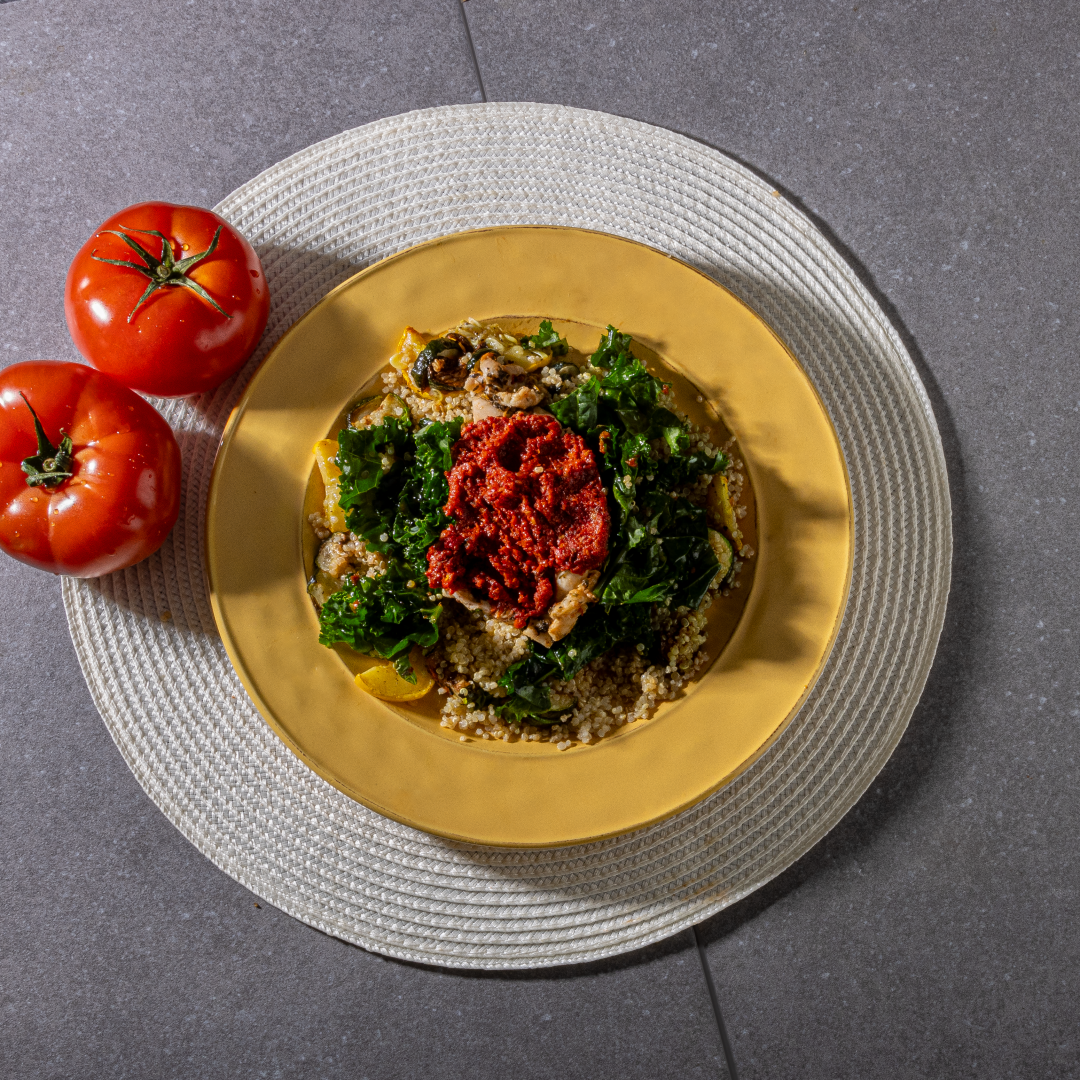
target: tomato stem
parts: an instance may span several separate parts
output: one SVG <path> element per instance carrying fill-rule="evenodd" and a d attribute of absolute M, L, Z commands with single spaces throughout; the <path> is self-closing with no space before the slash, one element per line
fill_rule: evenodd
<path fill-rule="evenodd" d="M 203 287 L 187 276 L 189 270 L 216 250 L 222 228 L 219 224 L 209 247 L 204 251 L 178 261 L 175 259 L 171 240 L 158 230 L 127 230 L 160 238 L 162 245 L 161 258 L 156 257 L 128 233 L 110 229 L 104 231 L 120 238 L 142 259 L 143 263 L 100 257 L 91 252 L 91 258 L 103 263 L 133 269 L 144 275 L 149 282 L 144 292 L 126 319 L 129 324 L 138 311 L 154 292 L 163 287 L 172 286 L 184 287 L 197 294 L 228 319 L 232 318 L 206 291 Z"/>
<path fill-rule="evenodd" d="M 37 454 L 22 460 L 21 467 L 27 475 L 26 484 L 32 487 L 55 487 L 72 477 L 73 447 L 71 437 L 62 431 L 59 446 L 53 446 L 48 439 L 37 415 L 24 393 L 20 394 L 32 415 L 37 439 Z"/>

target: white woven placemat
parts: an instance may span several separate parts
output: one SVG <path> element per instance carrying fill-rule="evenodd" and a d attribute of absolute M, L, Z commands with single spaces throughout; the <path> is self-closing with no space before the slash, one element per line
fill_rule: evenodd
<path fill-rule="evenodd" d="M 183 448 L 185 486 L 179 523 L 161 552 L 134 568 L 94 581 L 64 580 L 64 598 L 75 647 L 97 707 L 139 783 L 174 824 L 219 867 L 265 899 L 312 926 L 375 951 L 413 961 L 472 968 L 526 968 L 597 959 L 659 940 L 740 899 L 782 871 L 827 832 L 866 790 L 902 735 L 928 674 L 945 612 L 951 560 L 950 506 L 944 458 L 929 401 L 899 337 L 850 269 L 809 221 L 759 179 L 723 154 L 665 130 L 603 114 L 547 105 L 493 104 L 423 110 L 367 125 L 310 147 L 244 185 L 216 208 L 250 237 L 262 257 L 274 302 L 265 341 L 242 376 L 201 399 L 160 403 Z M 364 266 L 425 239 L 465 229 L 513 223 L 572 225 L 619 234 L 670 252 L 709 273 L 749 303 L 777 330 L 811 376 L 836 425 L 850 471 L 856 515 L 852 591 L 836 646 L 808 701 L 778 741 L 738 780 L 672 821 L 621 838 L 571 848 L 531 851 L 480 848 L 444 841 L 384 819 L 341 794 L 300 763 L 261 719 L 233 671 L 216 632 L 206 593 L 201 546 L 206 497 L 220 432 L 248 377 L 280 334 L 333 287 Z"/>

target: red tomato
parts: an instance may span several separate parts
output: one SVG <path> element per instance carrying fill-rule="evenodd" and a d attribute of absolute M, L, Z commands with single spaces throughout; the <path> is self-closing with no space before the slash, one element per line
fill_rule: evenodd
<path fill-rule="evenodd" d="M 159 202 L 137 204 L 108 219 L 77 253 L 68 272 L 65 294 L 65 311 L 72 338 L 89 363 L 138 391 L 163 396 L 195 394 L 215 387 L 239 369 L 254 350 L 264 330 L 269 312 L 269 291 L 258 255 L 244 237 L 225 220 L 208 210 Z"/>
<path fill-rule="evenodd" d="M 0 371 L 0 547 L 13 557 L 43 570 L 80 577 L 96 577 L 138 562 L 159 548 L 178 517 L 181 468 L 180 451 L 169 425 L 147 402 L 115 380 L 82 364 L 47 361 L 17 363 Z M 48 446 L 42 447 L 35 432 L 34 416 L 27 401 L 37 415 Z M 46 482 L 31 486 L 35 471 Z"/>

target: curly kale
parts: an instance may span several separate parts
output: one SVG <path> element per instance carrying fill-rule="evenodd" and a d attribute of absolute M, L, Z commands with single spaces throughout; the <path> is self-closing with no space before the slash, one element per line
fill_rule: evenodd
<path fill-rule="evenodd" d="M 405 581 L 389 573 L 379 578 L 357 578 L 344 588 L 328 597 L 320 612 L 320 642 L 327 647 L 342 641 L 362 653 L 387 659 L 406 658 L 411 647 L 415 644 L 427 649 L 436 644 L 441 605 L 431 600 L 425 582 Z"/>
<path fill-rule="evenodd" d="M 729 463 L 723 453 L 711 456 L 691 451 L 688 425 L 664 404 L 671 390 L 631 353 L 631 338 L 610 325 L 590 361 L 602 370 L 549 408 L 560 422 L 583 437 L 596 455 L 609 500 L 611 527 L 608 556 L 597 588 L 599 602 L 588 609 L 568 636 L 546 651 L 533 645 L 530 655 L 510 668 L 500 683 L 517 711 L 534 706 L 533 722 L 552 722 L 546 684 L 554 679 L 568 680 L 592 660 L 621 643 L 634 643 L 655 659 L 659 641 L 651 620 L 652 604 L 697 607 L 720 567 L 709 541 L 705 510 L 674 491 L 702 475 L 720 472 Z"/>
<path fill-rule="evenodd" d="M 410 420 L 389 416 L 381 424 L 363 429 L 346 428 L 339 432 L 337 463 L 342 470 L 339 503 L 346 512 L 346 524 L 372 549 L 388 556 L 389 569 L 383 577 L 358 579 L 327 599 L 320 612 L 320 641 L 327 646 L 341 641 L 364 653 L 398 661 L 398 671 L 409 679 L 408 650 L 414 643 L 428 649 L 437 642 L 441 605 L 430 599 L 426 578 L 426 552 L 449 521 L 443 510 L 449 494 L 446 473 L 452 465 L 451 449 L 461 432 L 462 421 L 424 423 L 414 428 Z"/>

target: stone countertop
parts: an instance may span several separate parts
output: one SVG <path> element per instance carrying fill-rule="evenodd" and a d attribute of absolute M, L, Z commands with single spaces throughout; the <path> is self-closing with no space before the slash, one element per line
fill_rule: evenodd
<path fill-rule="evenodd" d="M 609 963 L 515 975 L 472 975 L 389 961 L 320 934 L 265 905 L 198 854 L 155 808 L 131 776 L 94 709 L 69 642 L 57 580 L 0 559 L 0 1072 L 9 1077 L 118 1077 L 723 1077 L 728 1068 L 701 959 L 705 957 L 741 1078 L 1062 1077 L 1080 1076 L 1078 888 L 1080 673 L 1077 563 L 1080 378 L 1077 305 L 1080 149 L 1074 116 L 1080 89 L 1080 8 L 1061 4 L 780 3 L 596 0 L 422 0 L 409 4 L 368 0 L 224 0 L 211 4 L 13 0 L 0 6 L 0 364 L 43 357 L 78 359 L 63 320 L 62 286 L 70 256 L 98 223 L 119 207 L 151 197 L 209 205 L 273 162 L 335 132 L 413 108 L 486 99 L 557 102 L 630 116 L 683 132 L 737 157 L 814 217 L 882 302 L 914 355 L 936 411 L 949 464 L 956 535 L 953 592 L 938 658 L 907 735 L 871 790 L 826 839 L 766 888 L 689 933 Z"/>

